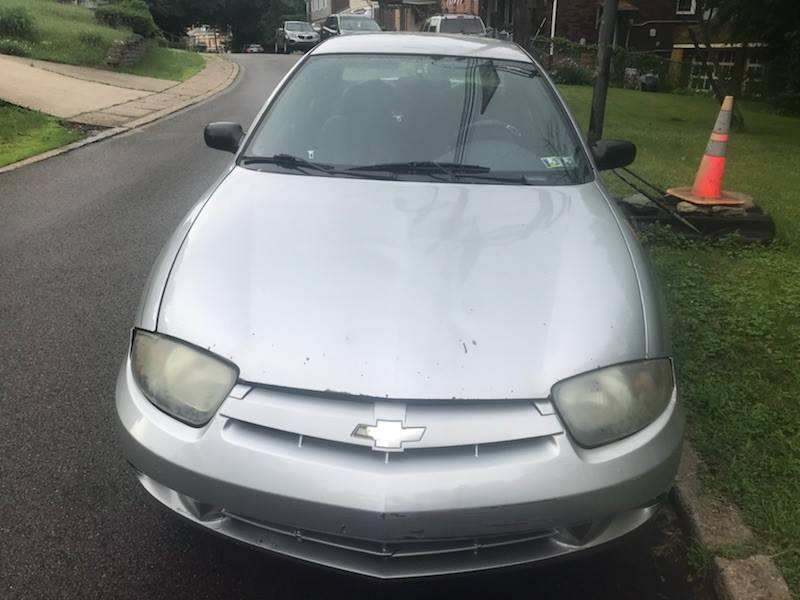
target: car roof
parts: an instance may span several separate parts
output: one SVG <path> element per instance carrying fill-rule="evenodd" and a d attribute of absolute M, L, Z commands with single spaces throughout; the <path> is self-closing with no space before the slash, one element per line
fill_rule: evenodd
<path fill-rule="evenodd" d="M 516 44 L 490 38 L 474 37 L 459 35 L 434 35 L 423 33 L 397 32 L 378 32 L 332 37 L 317 46 L 311 51 L 311 55 L 338 54 L 415 54 L 453 56 L 464 56 L 519 61 L 532 63 L 530 56 Z"/>

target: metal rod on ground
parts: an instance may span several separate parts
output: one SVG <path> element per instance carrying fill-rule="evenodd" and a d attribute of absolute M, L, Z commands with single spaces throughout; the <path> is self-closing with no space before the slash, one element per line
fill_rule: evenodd
<path fill-rule="evenodd" d="M 626 167 L 622 167 L 620 170 L 624 171 L 626 174 L 630 175 L 656 192 L 661 196 L 666 196 L 668 195 L 666 191 L 656 186 L 639 175 Z"/>
<path fill-rule="evenodd" d="M 589 144 L 601 139 L 603 131 L 604 114 L 609 83 L 610 65 L 614 32 L 616 27 L 618 0 L 604 0 L 598 40 L 598 71 L 594 86 L 588 136 Z"/>
<path fill-rule="evenodd" d="M 702 232 L 690 222 L 673 210 L 667 205 L 621 175 L 617 170 L 613 170 L 614 174 L 633 189 L 645 196 L 649 200 L 659 208 L 664 211 L 686 227 L 698 234 L 702 235 Z M 625 171 L 630 173 L 650 187 L 657 191 L 656 187 L 645 181 L 640 177 L 625 169 Z"/>

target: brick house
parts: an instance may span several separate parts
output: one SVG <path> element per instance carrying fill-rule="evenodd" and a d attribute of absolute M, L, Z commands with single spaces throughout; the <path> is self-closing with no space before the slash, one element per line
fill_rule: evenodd
<path fill-rule="evenodd" d="M 707 70 L 702 66 L 707 53 L 703 42 L 698 53 L 689 35 L 689 27 L 697 28 L 701 17 L 698 0 L 619 0 L 617 22 L 613 45 L 633 51 L 652 53 L 674 63 L 669 70 L 675 84 L 699 91 L 707 91 L 711 88 Z M 483 0 L 480 13 L 487 25 L 497 30 L 513 31 L 514 40 L 527 46 L 530 39 L 554 36 L 589 45 L 597 43 L 603 0 Z M 727 91 L 758 95 L 764 68 L 760 55 L 759 44 L 733 43 L 729 33 L 724 27 L 711 31 L 711 51 L 718 62 L 720 72 L 711 74 L 715 79 L 725 80 Z"/>

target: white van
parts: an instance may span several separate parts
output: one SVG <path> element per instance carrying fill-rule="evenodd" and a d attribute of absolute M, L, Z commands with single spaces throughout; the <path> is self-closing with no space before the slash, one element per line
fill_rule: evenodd
<path fill-rule="evenodd" d="M 486 29 L 482 20 L 479 16 L 468 14 L 449 14 L 429 17 L 423 24 L 420 31 L 424 32 L 441 33 L 460 34 L 482 36 L 486 36 Z"/>

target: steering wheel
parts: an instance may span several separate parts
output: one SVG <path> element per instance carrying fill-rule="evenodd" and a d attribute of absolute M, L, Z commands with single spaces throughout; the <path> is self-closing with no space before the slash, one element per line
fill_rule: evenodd
<path fill-rule="evenodd" d="M 498 139 L 512 142 L 519 144 L 522 133 L 514 126 L 502 121 L 495 119 L 485 119 L 487 120 L 476 121 L 469 125 L 466 131 L 467 139 L 475 138 L 480 139 Z"/>

